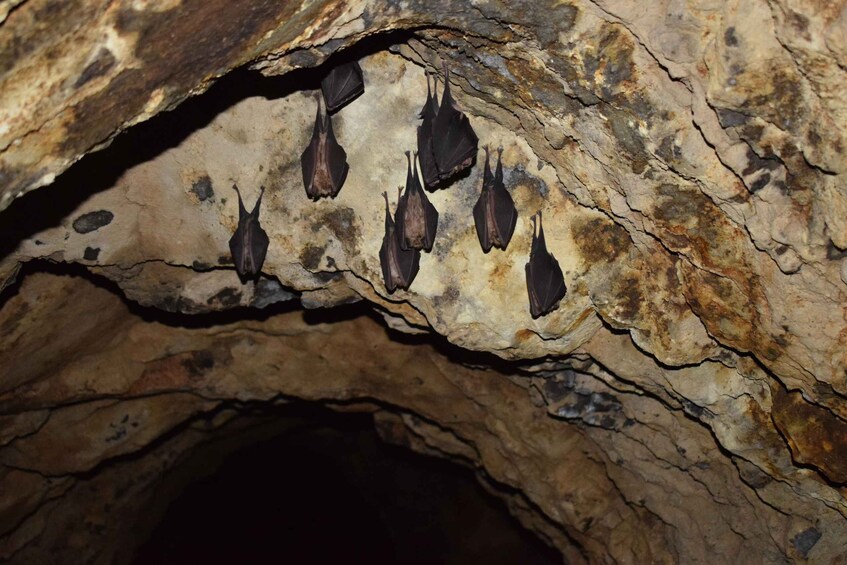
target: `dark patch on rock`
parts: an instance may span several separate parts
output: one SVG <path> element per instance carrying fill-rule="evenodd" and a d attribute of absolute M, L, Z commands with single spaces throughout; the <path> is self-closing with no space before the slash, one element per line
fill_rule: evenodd
<path fill-rule="evenodd" d="M 808 41 L 811 39 L 808 29 L 809 25 L 809 19 L 805 16 L 792 10 L 787 10 L 787 22 Z"/>
<path fill-rule="evenodd" d="M 751 193 L 755 193 L 767 186 L 771 179 L 771 175 L 768 173 L 763 173 L 757 180 L 753 182 L 749 189 Z"/>
<path fill-rule="evenodd" d="M 265 35 L 284 22 L 275 33 L 284 33 L 288 25 L 299 26 L 301 20 L 292 17 L 299 5 L 271 0 L 255 0 L 246 7 L 239 3 L 226 0 L 183 1 L 170 10 L 134 10 L 130 4 L 123 4 L 117 15 L 116 28 L 120 36 L 134 36 L 136 67 L 123 70 L 98 93 L 82 100 L 74 108 L 74 119 L 70 124 L 61 148 L 63 153 L 75 155 L 108 138 L 116 128 L 142 112 L 149 99 L 150 93 L 161 88 L 170 94 L 165 103 L 173 103 L 204 82 L 211 75 L 242 64 L 258 55 L 266 44 Z M 58 22 L 62 19 L 51 16 L 42 21 Z M 66 17 L 76 22 L 80 17 L 71 13 Z M 67 3 L 85 6 L 85 2 Z M 310 14 L 302 14 L 302 18 L 309 18 Z M 57 37 L 56 32 L 51 31 L 51 37 Z"/>
<path fill-rule="evenodd" d="M 86 66 L 73 86 L 79 88 L 94 79 L 104 75 L 115 66 L 117 61 L 111 51 L 104 47 L 101 47 L 93 61 Z"/>
<path fill-rule="evenodd" d="M 751 148 L 747 148 L 747 156 L 748 163 L 741 175 L 748 176 L 760 170 L 772 171 L 778 169 L 782 162 L 774 155 L 769 155 L 764 158 L 760 157 Z"/>
<path fill-rule="evenodd" d="M 196 271 L 202 272 L 206 271 L 211 270 L 212 266 L 210 264 L 196 260 L 192 261 L 192 269 Z"/>
<path fill-rule="evenodd" d="M 785 254 L 788 250 L 788 246 L 780 244 L 775 250 L 775 253 L 779 256 L 781 256 Z"/>
<path fill-rule="evenodd" d="M 639 316 L 641 306 L 644 302 L 644 298 L 641 287 L 641 281 L 635 276 L 628 276 L 620 278 L 614 278 L 613 285 L 615 314 L 618 319 L 629 322 L 636 320 Z"/>
<path fill-rule="evenodd" d="M 214 192 L 211 178 L 207 174 L 194 181 L 190 190 L 194 193 L 201 202 L 214 198 Z"/>
<path fill-rule="evenodd" d="M 831 482 L 842 484 L 847 483 L 847 422 L 839 418 L 828 409 L 806 401 L 801 392 L 787 392 L 783 387 L 775 386 L 773 395 L 772 419 L 777 428 L 786 440 L 794 460 L 799 464 L 814 468 Z"/>
<path fill-rule="evenodd" d="M 610 394 L 602 392 L 587 392 L 573 391 L 564 401 L 558 405 L 554 411 L 555 416 L 570 420 L 580 420 L 589 425 L 610 430 L 615 430 L 620 428 L 626 418 L 622 415 L 622 405 L 618 399 Z"/>
<path fill-rule="evenodd" d="M 40 246 L 44 244 L 41 240 L 37 239 L 33 241 L 36 246 Z"/>
<path fill-rule="evenodd" d="M 558 42 L 559 34 L 567 32 L 572 29 L 575 24 L 579 12 L 578 8 L 570 4 L 555 4 L 557 5 L 545 7 L 543 17 L 545 21 L 534 26 L 538 38 L 542 45 L 546 45 Z M 555 22 L 557 25 L 548 25 L 548 22 Z"/>
<path fill-rule="evenodd" d="M 233 258 L 229 255 L 221 255 L 218 259 L 218 264 L 221 265 L 233 265 L 234 263 Z"/>
<path fill-rule="evenodd" d="M 209 371 L 214 368 L 215 364 L 214 356 L 210 351 L 204 350 L 192 352 L 191 357 L 183 360 L 182 365 L 185 369 L 191 378 L 199 378 Z"/>
<path fill-rule="evenodd" d="M 218 292 L 218 293 L 207 300 L 207 304 L 218 307 L 229 308 L 234 307 L 239 305 L 242 297 L 242 293 L 239 289 L 228 287 Z"/>
<path fill-rule="evenodd" d="M 114 219 L 114 215 L 111 211 L 105 210 L 90 212 L 82 215 L 73 221 L 72 227 L 77 233 L 82 234 L 89 233 L 107 225 Z"/>
<path fill-rule="evenodd" d="M 822 536 L 821 532 L 813 527 L 811 527 L 801 532 L 791 539 L 791 541 L 797 551 L 804 559 L 808 557 L 808 552 L 815 546 Z"/>
<path fill-rule="evenodd" d="M 735 28 L 731 26 L 727 28 L 724 34 L 724 41 L 726 45 L 730 47 L 734 47 L 738 46 L 739 42 L 735 33 Z"/>
<path fill-rule="evenodd" d="M 313 229 L 319 229 L 324 226 L 328 228 L 342 244 L 351 248 L 355 249 L 361 236 L 361 231 L 357 223 L 358 219 L 354 210 L 348 207 L 338 207 L 326 212 L 322 214 L 318 223 L 313 225 Z"/>
<path fill-rule="evenodd" d="M 340 272 L 336 271 L 319 271 L 312 274 L 320 281 L 326 283 L 336 281 L 342 279 L 344 275 Z"/>
<path fill-rule="evenodd" d="M 435 297 L 434 297 L 433 301 L 437 308 L 442 306 L 442 305 L 456 302 L 460 298 L 460 293 L 459 289 L 454 286 L 448 286 L 448 288 L 441 294 Z"/>
<path fill-rule="evenodd" d="M 100 248 L 86 247 L 84 251 L 83 258 L 90 261 L 95 261 L 98 259 Z"/>
<path fill-rule="evenodd" d="M 589 265 L 603 261 L 608 262 L 614 260 L 622 254 L 628 252 L 632 244 L 628 232 L 622 227 L 612 221 L 597 217 L 586 220 L 581 218 L 574 221 L 571 228 L 574 240 L 580 249 L 580 253 Z"/>
<path fill-rule="evenodd" d="M 785 66 L 776 66 L 760 76 L 762 81 L 768 80 L 772 84 L 767 87 L 752 82 L 746 85 L 748 89 L 766 92 L 766 94 L 758 94 L 747 99 L 742 107 L 752 110 L 783 130 L 794 133 L 798 130 L 804 121 L 809 107 L 804 101 L 800 79 Z"/>
<path fill-rule="evenodd" d="M 573 391 L 575 379 L 575 376 L 572 370 L 566 370 L 562 376 L 558 375 L 544 379 L 542 387 L 542 392 L 545 399 L 548 404 L 555 404 L 563 400 Z"/>
<path fill-rule="evenodd" d="M 679 162 L 682 157 L 682 150 L 680 146 L 675 143 L 675 136 L 669 135 L 664 137 L 656 152 L 659 157 L 668 164 Z"/>
<path fill-rule="evenodd" d="M 643 141 L 634 124 L 634 118 L 626 112 L 605 104 L 601 106 L 601 111 L 607 119 L 605 124 L 610 130 L 614 138 L 618 141 L 630 160 L 632 173 L 640 174 L 645 170 L 649 157 Z"/>
<path fill-rule="evenodd" d="M 10 17 L 3 22 L 4 44 L 0 52 L 0 75 L 5 75 L 14 65 L 26 59 L 29 55 L 54 44 L 56 38 L 66 36 L 83 23 L 91 20 L 99 9 L 99 5 L 83 0 L 67 0 L 60 2 L 46 2 L 35 4 L 28 17 L 20 18 Z"/>
<path fill-rule="evenodd" d="M 319 266 L 326 249 L 325 247 L 313 245 L 314 244 L 307 244 L 301 252 L 299 260 L 301 265 L 306 269 L 310 271 L 316 270 Z"/>
<path fill-rule="evenodd" d="M 740 112 L 726 108 L 717 108 L 716 110 L 719 122 L 723 128 L 727 128 L 739 126 L 746 124 L 749 121 L 750 117 Z"/>
<path fill-rule="evenodd" d="M 827 259 L 832 260 L 839 260 L 847 256 L 847 250 L 843 250 L 838 248 L 831 240 L 829 240 L 826 247 L 826 253 Z"/>
<path fill-rule="evenodd" d="M 261 309 L 275 303 L 287 301 L 296 298 L 295 294 L 285 289 L 277 280 L 261 277 L 256 284 L 253 298 L 250 305 L 253 307 Z"/>

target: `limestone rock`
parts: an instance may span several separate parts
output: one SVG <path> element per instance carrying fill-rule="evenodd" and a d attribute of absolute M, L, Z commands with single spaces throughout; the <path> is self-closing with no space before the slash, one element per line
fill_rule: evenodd
<path fill-rule="evenodd" d="M 0 287 L 23 285 L 0 309 L 1 477 L 18 495 L 30 521 L 0 505 L 3 552 L 40 551 L 29 542 L 46 529 L 45 513 L 82 493 L 67 477 L 136 450 L 227 398 L 269 401 L 280 387 L 299 399 L 363 402 L 370 397 L 402 407 L 414 416 L 381 415 L 412 448 L 475 459 L 494 479 L 521 490 L 512 507 L 572 560 L 737 561 L 739 556 L 826 561 L 844 553 L 847 362 L 847 175 L 846 12 L 836 5 L 814 8 L 795 0 L 740 2 L 477 2 L 472 5 L 447 0 L 332 2 L 55 2 L 28 0 L 0 5 L 0 208 Z M 515 234 L 507 251 L 480 252 L 470 212 L 481 186 L 481 167 L 431 198 L 441 215 L 438 237 L 410 291 L 387 294 L 377 256 L 382 234 L 382 198 L 405 180 L 405 149 L 413 149 L 427 71 L 440 70 L 442 60 L 450 65 L 453 92 L 483 143 L 504 146 L 505 180 L 520 212 Z M 314 92 L 328 66 L 348 55 L 361 55 L 367 92 L 332 118 L 352 169 L 337 199 L 313 203 L 304 196 L 298 162 L 314 117 Z M 497 355 L 482 363 L 507 369 L 481 372 L 388 340 L 370 319 L 312 327 L 297 314 L 254 313 L 275 303 L 312 309 L 360 302 L 375 307 L 395 330 L 443 335 L 455 347 Z M 548 245 L 563 267 L 569 293 L 558 310 L 535 321 L 529 317 L 523 269 L 531 235 L 528 217 L 543 208 Z M 351 329 L 397 355 L 428 358 L 427 398 L 414 398 L 388 355 L 382 368 L 369 359 L 350 372 L 310 366 L 306 356 L 331 336 L 343 352 L 362 347 L 344 337 Z M 239 184 L 249 204 L 266 187 L 261 219 L 272 241 L 261 279 L 243 283 L 233 270 L 226 243 L 238 218 L 232 183 Z M 191 330 L 138 319 L 146 306 L 208 320 Z M 456 389 L 465 391 L 449 405 L 467 418 L 443 434 L 425 424 L 453 421 L 433 400 Z M 281 354 L 261 347 L 277 341 L 315 379 L 304 383 L 293 368 L 277 375 Z M 54 272 L 93 273 L 105 288 L 47 274 L 16 280 L 49 262 Z M 142 306 L 128 310 L 106 288 Z M 174 452 L 188 451 L 198 439 L 183 439 Z M 75 454 L 56 451 L 69 442 Z"/>

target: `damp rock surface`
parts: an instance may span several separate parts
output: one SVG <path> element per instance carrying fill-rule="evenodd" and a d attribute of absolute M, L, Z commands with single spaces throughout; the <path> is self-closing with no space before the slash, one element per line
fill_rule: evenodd
<path fill-rule="evenodd" d="M 379 334 L 381 327 L 361 321 L 300 328 L 298 314 L 240 323 L 214 350 L 205 348 L 215 330 L 195 326 L 162 330 L 179 346 L 149 339 L 157 322 L 136 319 L 103 290 L 45 274 L 22 284 L 19 275 L 47 263 L 71 270 L 76 263 L 133 303 L 165 313 L 224 316 L 252 308 L 374 306 L 394 330 L 442 337 L 464 350 L 492 354 L 487 366 L 507 365 L 503 372 L 467 373 L 474 400 L 434 413 L 412 401 L 397 372 L 369 384 L 371 366 L 335 377 L 310 367 L 316 382 L 285 381 L 291 395 L 309 399 L 372 399 L 409 407 L 395 427 L 413 448 L 478 461 L 497 480 L 522 491 L 512 508 L 573 561 L 731 562 L 752 554 L 767 562 L 801 559 L 826 562 L 844 554 L 847 468 L 847 186 L 844 10 L 786 0 L 716 3 L 565 2 L 463 3 L 444 0 L 333 2 L 47 2 L 23 0 L 0 9 L 0 217 L 0 287 L 9 287 L 0 312 L 0 376 L 2 491 L 20 493 L 20 504 L 3 505 L 1 549 L 8 555 L 50 545 L 49 509 L 84 497 L 89 484 L 74 478 L 144 447 L 229 398 L 266 399 L 280 359 L 240 354 L 267 340 L 316 340 L 290 347 L 320 351 L 321 332 Z M 405 150 L 414 148 L 428 72 L 449 64 L 452 92 L 483 144 L 503 147 L 504 179 L 520 214 L 508 250 L 482 254 L 470 214 L 483 183 L 480 161 L 465 177 L 430 196 L 440 215 L 438 236 L 409 292 L 386 293 L 377 254 L 383 233 L 383 190 L 395 205 L 396 187 L 405 183 Z M 310 202 L 303 191 L 299 157 L 312 130 L 319 81 L 332 64 L 360 55 L 367 91 L 333 117 L 333 128 L 348 157 L 350 173 L 337 199 Z M 531 236 L 530 216 L 542 209 L 548 247 L 561 265 L 569 292 L 558 309 L 536 320 L 530 318 L 524 272 Z M 271 240 L 262 278 L 244 282 L 236 275 L 227 245 L 239 215 L 233 184 L 240 186 L 248 208 L 265 186 L 261 221 Z M 464 432 L 440 433 L 460 405 L 508 448 L 487 448 Z M 530 468 L 506 469 L 497 449 L 527 457 Z M 200 440 L 189 433 L 173 439 L 177 454 Z M 509 408 L 526 427 L 507 438 Z M 467 369 L 445 360 L 439 371 L 451 379 Z M 153 450 L 144 461 L 157 466 L 162 452 Z M 120 368 L 105 374 L 105 354 Z M 109 469 L 114 481 L 131 470 Z"/>

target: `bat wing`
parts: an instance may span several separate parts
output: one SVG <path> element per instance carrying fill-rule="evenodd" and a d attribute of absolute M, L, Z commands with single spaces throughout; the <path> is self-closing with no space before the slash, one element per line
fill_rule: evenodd
<path fill-rule="evenodd" d="M 423 124 L 418 127 L 417 137 L 418 139 L 418 151 L 422 178 L 425 186 L 430 189 L 439 183 L 439 172 L 433 151 L 432 134 L 432 120 L 424 120 Z"/>
<path fill-rule="evenodd" d="M 418 273 L 419 269 L 420 251 L 415 249 L 403 250 L 400 246 L 396 240 L 397 262 L 399 268 L 400 280 L 397 285 L 407 291 Z"/>
<path fill-rule="evenodd" d="M 486 190 L 484 189 L 476 203 L 473 209 L 474 222 L 479 240 L 484 253 L 488 253 L 492 247 L 488 232 L 488 228 L 486 219 L 488 215 L 486 208 L 488 195 Z"/>
<path fill-rule="evenodd" d="M 314 185 L 317 160 L 320 143 L 320 109 L 319 107 L 311 140 L 309 144 L 301 155 L 301 165 L 304 187 L 308 196 L 312 199 L 314 196 L 313 184 Z"/>
<path fill-rule="evenodd" d="M 254 276 L 260 272 L 265 259 L 269 243 L 269 239 L 266 232 L 261 227 L 256 214 L 252 213 L 240 219 L 235 233 L 229 241 L 229 245 L 236 269 L 241 276 Z"/>
<path fill-rule="evenodd" d="M 467 117 L 450 104 L 442 103 L 441 107 L 433 125 L 432 142 L 432 148 L 440 179 L 444 180 L 470 166 L 478 150 L 478 139 Z"/>
<path fill-rule="evenodd" d="M 364 92 L 364 85 L 363 74 L 358 62 L 354 61 L 333 68 L 321 83 L 321 87 L 328 111 L 334 112 L 346 105 Z"/>
<path fill-rule="evenodd" d="M 491 204 L 493 207 L 493 216 L 496 230 L 498 234 L 498 238 L 501 245 L 497 245 L 503 250 L 506 249 L 514 232 L 518 215 L 514 202 L 508 190 L 502 184 L 494 187 L 491 193 Z"/>
<path fill-rule="evenodd" d="M 426 235 L 424 248 L 428 253 L 432 249 L 434 242 L 437 229 L 439 213 L 432 203 L 428 199 L 423 191 L 420 191 L 424 202 Z"/>
<path fill-rule="evenodd" d="M 391 259 L 390 253 L 391 241 L 392 237 L 387 232 L 383 239 L 382 245 L 379 252 L 379 255 L 383 278 L 387 291 L 391 294 L 396 290 L 396 286 L 394 283 L 391 273 L 390 263 Z"/>
<path fill-rule="evenodd" d="M 532 256 L 526 266 L 527 284 L 530 300 L 530 308 L 532 317 L 537 318 L 554 310 L 566 293 L 566 289 L 562 271 L 556 259 L 546 252 Z"/>
<path fill-rule="evenodd" d="M 336 139 L 332 127 L 331 119 L 327 116 L 326 149 L 326 164 L 332 185 L 332 189 L 331 196 L 334 198 L 341 189 L 346 179 L 349 169 L 346 152 Z"/>

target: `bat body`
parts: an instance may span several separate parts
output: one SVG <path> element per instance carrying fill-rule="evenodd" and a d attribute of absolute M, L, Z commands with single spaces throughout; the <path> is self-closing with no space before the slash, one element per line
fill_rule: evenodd
<path fill-rule="evenodd" d="M 419 115 L 422 120 L 422 124 L 418 128 L 417 133 L 418 151 L 422 178 L 424 179 L 424 184 L 429 188 L 439 182 L 439 174 L 434 155 L 432 145 L 432 136 L 433 124 L 439 109 L 439 105 L 437 95 L 437 81 L 435 81 L 435 95 L 431 95 L 429 77 L 427 74 L 427 99 Z"/>
<path fill-rule="evenodd" d="M 486 157 L 482 191 L 473 211 L 477 234 L 483 251 L 487 254 L 493 246 L 505 251 L 514 232 L 518 215 L 514 202 L 503 182 L 502 157 L 502 147 L 498 148 L 498 160 L 496 168 L 496 173 L 492 176 L 489 164 L 489 151 L 487 145 L 484 149 Z"/>
<path fill-rule="evenodd" d="M 559 303 L 566 294 L 566 288 L 562 271 L 556 259 L 547 250 L 542 225 L 541 212 L 539 211 L 536 216 L 532 216 L 533 226 L 533 236 L 529 261 L 525 267 L 531 314 L 534 319 L 546 314 L 557 308 Z M 536 236 L 536 226 L 538 232 Z"/>
<path fill-rule="evenodd" d="M 391 216 L 388 203 L 387 193 L 383 193 L 385 200 L 385 233 L 379 255 L 386 289 L 391 294 L 395 292 L 397 288 L 407 290 L 412 283 L 417 274 L 419 269 L 420 251 L 416 249 L 402 249 L 394 221 Z"/>
<path fill-rule="evenodd" d="M 354 61 L 334 67 L 321 83 L 321 87 L 328 112 L 333 113 L 345 106 L 364 92 L 364 85 L 363 74 L 358 62 Z"/>
<path fill-rule="evenodd" d="M 478 139 L 467 117 L 459 108 L 450 92 L 449 73 L 445 63 L 445 84 L 440 106 L 436 102 L 430 107 L 435 109 L 435 115 L 430 119 L 431 113 L 426 110 L 430 105 L 429 100 L 421 114 L 423 121 L 418 132 L 418 140 L 422 174 L 424 183 L 428 189 L 432 189 L 472 165 L 478 148 Z M 427 127 L 428 121 L 432 124 Z"/>
<path fill-rule="evenodd" d="M 411 160 L 409 151 L 406 151 L 408 166 L 405 193 L 400 197 L 396 214 L 396 226 L 401 247 L 405 250 L 412 249 L 431 251 L 437 230 L 438 218 L 438 212 L 428 199 L 420 183 L 417 173 L 416 163 Z M 415 153 L 415 162 L 417 159 L 417 153 Z"/>
<path fill-rule="evenodd" d="M 329 114 L 323 114 L 319 97 L 315 125 L 310 143 L 301 155 L 301 164 L 304 187 L 309 198 L 315 201 L 322 197 L 335 197 L 343 186 L 349 169 L 346 159 L 346 153 L 334 136 L 331 120 Z"/>
<path fill-rule="evenodd" d="M 259 214 L 261 201 L 264 191 L 263 186 L 252 212 L 248 213 L 245 208 L 239 191 L 236 185 L 232 185 L 238 196 L 239 212 L 239 221 L 235 232 L 229 241 L 230 250 L 237 272 L 243 277 L 253 277 L 259 273 L 263 264 L 269 244 L 269 239 L 266 233 L 259 224 Z"/>

